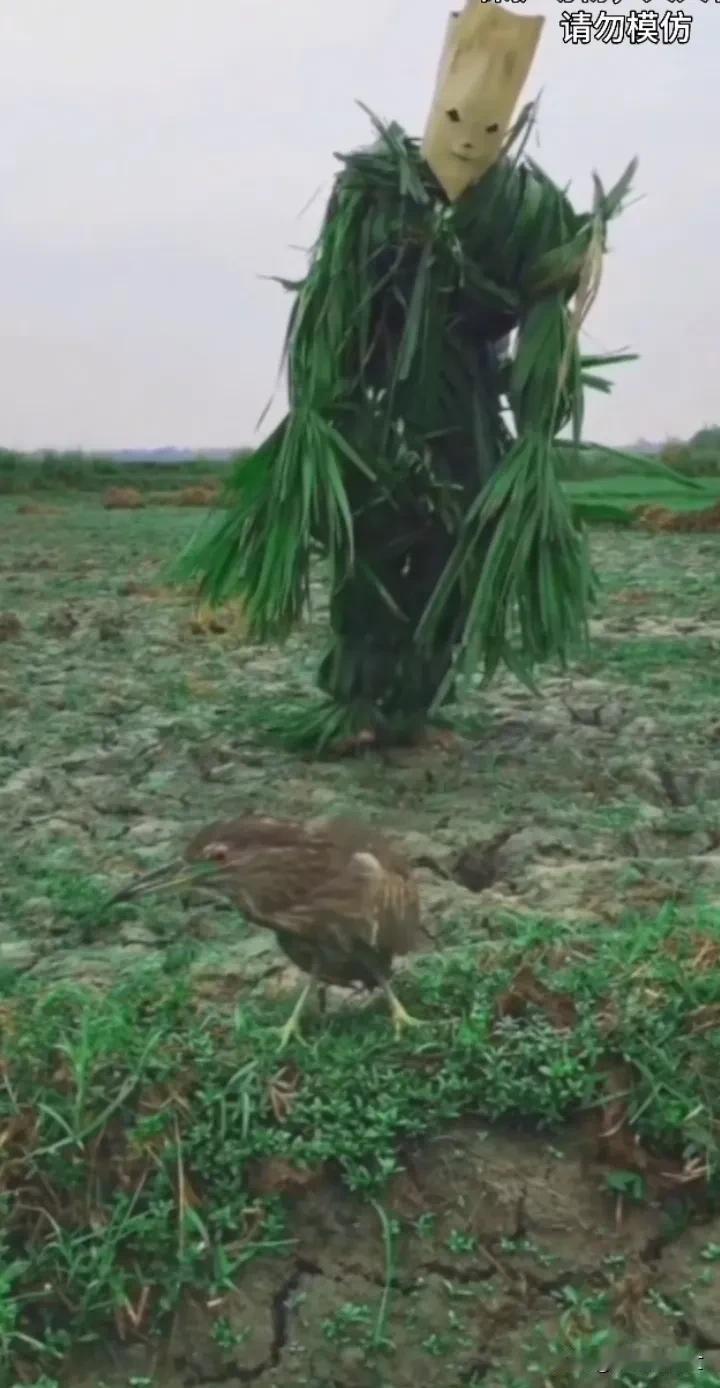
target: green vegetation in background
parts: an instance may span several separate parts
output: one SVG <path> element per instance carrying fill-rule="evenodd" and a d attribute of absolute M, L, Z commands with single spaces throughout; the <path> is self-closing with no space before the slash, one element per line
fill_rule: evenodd
<path fill-rule="evenodd" d="M 596 504 L 600 509 L 603 504 L 626 511 L 628 520 L 632 520 L 636 508 L 643 506 L 659 505 L 676 512 L 707 509 L 720 503 L 720 478 L 692 476 L 693 490 L 684 489 L 672 478 L 627 473 L 612 477 L 564 482 L 568 498 Z M 602 514 L 598 514 L 598 520 L 603 520 Z M 614 520 L 610 513 L 606 519 Z"/>
<path fill-rule="evenodd" d="M 207 481 L 222 481 L 227 477 L 228 465 L 199 456 L 191 461 L 179 463 L 135 463 L 79 452 L 49 452 L 40 456 L 24 454 L 12 450 L 0 449 L 0 494 L 22 494 L 38 492 L 86 492 L 101 491 L 110 486 L 135 487 L 142 490 L 162 490 L 191 485 L 201 485 Z M 240 449 L 236 456 L 242 457 L 244 450 Z"/>
<path fill-rule="evenodd" d="M 135 486 L 141 490 L 159 490 L 226 480 L 233 458 L 224 463 L 200 456 L 180 463 L 127 462 L 100 455 L 77 452 L 47 452 L 41 455 L 0 448 L 0 494 L 23 495 L 34 492 L 99 491 L 108 486 Z M 646 455 L 624 450 L 619 453 L 590 446 L 578 455 L 570 446 L 559 450 L 557 464 L 558 476 L 564 481 L 583 483 L 599 481 L 615 484 L 607 492 L 613 496 L 660 499 L 671 493 L 679 506 L 691 503 L 680 500 L 680 492 Z M 720 480 L 720 441 L 700 447 L 692 440 L 687 443 L 668 445 L 658 457 L 681 476 Z M 249 455 L 250 449 L 238 448 L 233 457 L 238 459 Z M 704 431 L 714 440 L 720 430 Z"/>
<path fill-rule="evenodd" d="M 667 444 L 661 454 L 662 460 L 677 471 L 693 476 L 712 475 L 720 475 L 720 426 L 707 426 L 697 431 L 687 442 L 675 441 Z"/>

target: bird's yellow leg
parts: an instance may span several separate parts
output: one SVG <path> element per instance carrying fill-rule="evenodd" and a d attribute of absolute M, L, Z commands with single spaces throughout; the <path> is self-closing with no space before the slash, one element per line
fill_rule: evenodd
<path fill-rule="evenodd" d="M 392 1022 L 396 1036 L 400 1036 L 404 1028 L 414 1026 L 422 1025 L 421 1021 L 409 1014 L 394 992 L 389 982 L 383 978 L 381 984 L 390 1008 Z"/>
<path fill-rule="evenodd" d="M 317 985 L 317 965 L 315 965 L 310 976 L 308 983 L 303 989 L 287 1022 L 281 1029 L 279 1050 L 283 1051 L 293 1036 L 302 1039 L 299 1027 L 299 1021 L 309 996 Z"/>
<path fill-rule="evenodd" d="M 300 1018 L 309 995 L 314 987 L 314 980 L 311 980 L 303 989 L 287 1022 L 281 1029 L 279 1050 L 283 1051 L 293 1036 L 302 1039 L 299 1026 Z"/>

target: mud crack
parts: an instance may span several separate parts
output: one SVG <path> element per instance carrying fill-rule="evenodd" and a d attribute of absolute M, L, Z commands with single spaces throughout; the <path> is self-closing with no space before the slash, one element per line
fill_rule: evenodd
<path fill-rule="evenodd" d="M 304 1278 L 321 1275 L 322 1271 L 320 1266 L 308 1260 L 299 1258 L 292 1273 L 288 1276 L 272 1299 L 271 1314 L 273 1329 L 273 1340 L 271 1350 L 263 1369 L 277 1367 L 288 1339 L 290 1301 Z"/>
<path fill-rule="evenodd" d="M 287 1276 L 271 1299 L 270 1312 L 272 1331 L 272 1342 L 270 1351 L 261 1362 L 251 1367 L 244 1367 L 236 1361 L 231 1362 L 219 1372 L 212 1374 L 204 1373 L 184 1378 L 186 1388 L 207 1388 L 211 1385 L 219 1385 L 233 1381 L 252 1383 L 260 1379 L 267 1370 L 277 1368 L 288 1339 L 290 1303 L 293 1295 L 305 1277 L 320 1275 L 323 1269 L 306 1259 L 298 1259 L 291 1273 Z M 175 1366 L 187 1368 L 187 1364 Z"/>

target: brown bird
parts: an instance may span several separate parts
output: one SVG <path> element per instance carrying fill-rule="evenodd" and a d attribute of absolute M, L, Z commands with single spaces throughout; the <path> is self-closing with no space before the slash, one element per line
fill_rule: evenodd
<path fill-rule="evenodd" d="M 274 930 L 279 944 L 295 965 L 311 976 L 282 1032 L 281 1050 L 299 1029 L 299 1019 L 308 996 L 317 984 L 348 986 L 359 983 L 371 990 L 380 986 L 388 1001 L 396 1033 L 415 1022 L 395 995 L 389 980 L 394 956 L 408 953 L 421 926 L 418 892 L 406 860 L 376 829 L 348 819 L 304 823 L 249 816 L 210 824 L 195 835 L 181 857 L 161 869 L 141 876 L 113 898 L 114 903 L 147 893 L 204 882 L 218 888 L 251 922 Z"/>

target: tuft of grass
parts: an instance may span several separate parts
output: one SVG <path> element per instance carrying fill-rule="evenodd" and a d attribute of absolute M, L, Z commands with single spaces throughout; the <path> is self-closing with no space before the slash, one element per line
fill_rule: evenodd
<path fill-rule="evenodd" d="M 282 1064 L 277 1056 L 277 1006 L 250 1000 L 232 1014 L 196 1005 L 186 973 L 147 966 L 129 972 L 104 996 L 76 983 L 45 987 L 29 979 L 4 979 L 0 1001 L 3 1272 L 0 1281 L 0 1371 L 57 1370 L 73 1346 L 114 1332 L 145 1333 L 175 1310 L 190 1288 L 214 1298 L 233 1288 L 252 1259 L 292 1250 L 292 1217 L 281 1190 L 258 1197 L 249 1174 L 273 1156 L 299 1170 L 331 1170 L 374 1205 L 383 1233 L 387 1272 L 379 1310 L 368 1323 L 353 1316 L 331 1333 L 344 1335 L 352 1321 L 378 1350 L 385 1342 L 388 1301 L 394 1274 L 394 1226 L 380 1199 L 388 1179 L 402 1168 L 402 1143 L 440 1130 L 466 1114 L 553 1127 L 576 1112 L 604 1105 L 606 1067 L 620 1062 L 633 1077 L 625 1097 L 628 1126 L 646 1147 L 680 1163 L 702 1163 L 713 1187 L 720 1169 L 720 1031 L 707 1023 L 720 1008 L 720 919 L 708 912 L 692 930 L 671 911 L 650 922 L 626 921 L 617 928 L 583 935 L 561 923 L 508 921 L 503 942 L 422 957 L 400 988 L 428 1025 L 395 1043 L 382 1010 L 339 1014 L 319 1024 Z M 548 996 L 565 998 L 563 1021 L 538 1003 L 504 1016 L 519 968 L 528 961 Z M 294 1074 L 292 1100 L 279 1110 L 272 1097 L 288 1062 Z M 572 999 L 574 1021 L 567 1025 L 567 999 Z"/>

